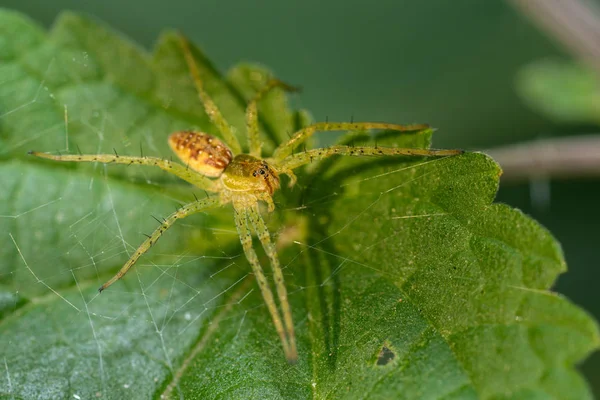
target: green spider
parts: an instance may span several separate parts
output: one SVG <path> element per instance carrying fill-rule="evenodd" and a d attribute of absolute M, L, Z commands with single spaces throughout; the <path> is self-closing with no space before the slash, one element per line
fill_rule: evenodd
<path fill-rule="evenodd" d="M 185 205 L 169 216 L 138 248 L 116 275 L 99 288 L 100 293 L 124 276 L 143 254 L 178 220 L 213 207 L 223 206 L 229 203 L 233 206 L 235 224 L 245 255 L 251 266 L 281 342 L 286 359 L 292 364 L 298 358 L 293 320 L 283 275 L 274 243 L 259 210 L 259 200 L 267 204 L 269 212 L 274 210 L 273 195 L 280 187 L 280 174 L 287 174 L 290 178 L 290 188 L 296 181 L 293 170 L 306 164 L 335 155 L 362 156 L 446 156 L 461 154 L 462 150 L 434 150 L 382 147 L 357 147 L 340 145 L 294 152 L 295 148 L 318 131 L 362 130 L 375 129 L 417 133 L 430 130 L 426 124 L 402 125 L 368 122 L 323 122 L 313 124 L 296 132 L 289 140 L 279 145 L 269 158 L 261 158 L 262 143 L 259 135 L 257 109 L 257 104 L 261 97 L 274 88 L 292 91 L 297 89 L 275 79 L 271 80 L 255 96 L 246 107 L 246 119 L 249 153 L 242 153 L 241 146 L 232 129 L 208 94 L 204 90 L 198 67 L 192 55 L 187 39 L 181 37 L 180 44 L 201 101 L 208 116 L 221 133 L 222 140 L 204 133 L 187 131 L 173 133 L 169 138 L 170 146 L 184 164 L 154 157 L 138 157 L 103 154 L 89 155 L 55 155 L 31 151 L 31 155 L 56 161 L 79 162 L 94 162 L 156 166 L 214 195 Z M 253 232 L 257 235 L 271 264 L 280 310 L 253 246 Z"/>

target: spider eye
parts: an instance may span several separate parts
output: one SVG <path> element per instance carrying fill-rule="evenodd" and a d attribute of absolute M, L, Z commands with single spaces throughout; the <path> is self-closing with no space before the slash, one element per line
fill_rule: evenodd
<path fill-rule="evenodd" d="M 265 179 L 270 176 L 269 171 L 269 167 L 266 165 L 262 164 L 262 165 L 253 171 L 252 175 L 253 177 L 257 177 L 262 176 L 263 179 Z"/>

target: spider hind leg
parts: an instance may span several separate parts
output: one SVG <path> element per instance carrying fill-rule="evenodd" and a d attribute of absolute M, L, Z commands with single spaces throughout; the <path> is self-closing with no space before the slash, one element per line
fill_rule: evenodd
<path fill-rule="evenodd" d="M 287 337 L 289 344 L 289 348 L 290 356 L 287 361 L 296 361 L 297 355 L 296 341 L 291 309 L 288 299 L 287 290 L 285 284 L 281 266 L 279 260 L 274 243 L 271 240 L 268 229 L 263 219 L 260 215 L 257 204 L 248 210 L 249 218 L 260 241 L 271 263 L 276 290 L 278 295 L 283 316 L 285 328 L 287 332 Z"/>
<path fill-rule="evenodd" d="M 262 295 L 266 305 L 272 318 L 273 323 L 280 338 L 286 359 L 291 363 L 297 362 L 297 353 L 295 347 L 295 341 L 293 349 L 291 345 L 283 323 L 282 318 L 278 309 L 270 286 L 258 259 L 258 257 L 253 247 L 252 234 L 249 224 L 248 217 L 248 209 L 237 207 L 235 210 L 235 222 L 238 233 L 245 255 L 251 266 L 258 283 Z"/>

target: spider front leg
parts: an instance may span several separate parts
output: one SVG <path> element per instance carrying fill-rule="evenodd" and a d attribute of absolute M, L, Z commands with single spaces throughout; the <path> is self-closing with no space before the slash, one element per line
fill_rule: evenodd
<path fill-rule="evenodd" d="M 263 201 L 267 204 L 267 208 L 269 212 L 273 212 L 275 208 L 275 205 L 273 201 L 272 196 L 268 193 L 257 193 L 256 195 L 258 200 L 262 200 Z"/>
<path fill-rule="evenodd" d="M 280 162 L 276 167 L 283 169 L 294 169 L 311 162 L 320 160 L 334 155 L 357 156 L 412 156 L 435 157 L 451 156 L 465 153 L 461 150 L 435 150 L 404 148 L 382 147 L 357 147 L 341 145 L 331 146 L 332 147 L 314 149 L 298 153 L 287 157 Z"/>
<path fill-rule="evenodd" d="M 256 278 L 264 300 L 267 307 L 272 318 L 273 323 L 280 338 L 286 359 L 291 363 L 297 361 L 297 354 L 294 347 L 293 352 L 288 340 L 279 311 L 276 305 L 273 294 L 263 270 L 261 266 L 256 253 L 253 248 L 252 234 L 248 224 L 248 215 L 247 208 L 239 208 L 234 206 L 235 214 L 235 223 L 245 255 L 251 266 L 254 274 Z"/>
<path fill-rule="evenodd" d="M 271 240 L 268 229 L 258 210 L 258 205 L 255 205 L 248 209 L 249 218 L 260 241 L 271 263 L 275 285 L 280 302 L 286 330 L 289 342 L 289 350 L 294 359 L 297 357 L 296 341 L 291 309 L 288 299 L 287 292 L 281 267 L 274 243 Z"/>
<path fill-rule="evenodd" d="M 241 146 L 230 125 L 224 117 L 217 106 L 212 99 L 204 89 L 198 66 L 192 53 L 188 40 L 184 37 L 180 35 L 180 45 L 198 94 L 207 115 L 223 136 L 223 138 L 234 154 L 239 154 L 241 151 Z"/>
<path fill-rule="evenodd" d="M 429 125 L 424 124 L 402 125 L 384 123 L 364 122 L 349 123 L 341 122 L 319 122 L 302 129 L 294 134 L 287 142 L 281 144 L 273 153 L 273 160 L 280 161 L 292 154 L 294 148 L 312 136 L 316 131 L 335 131 L 350 130 L 348 131 L 375 129 L 384 130 L 391 130 L 403 132 L 411 132 L 418 133 L 430 129 Z"/>
<path fill-rule="evenodd" d="M 261 98 L 274 88 L 280 88 L 288 92 L 292 92 L 299 91 L 299 88 L 289 85 L 284 82 L 277 79 L 271 79 L 262 89 L 257 92 L 252 100 L 248 104 L 246 111 L 246 120 L 249 148 L 250 152 L 249 154 L 260 159 L 261 155 L 262 143 L 259 136 L 257 105 Z"/>
<path fill-rule="evenodd" d="M 297 178 L 292 169 L 288 168 L 285 167 L 279 164 L 276 163 L 278 162 L 270 158 L 266 160 L 268 163 L 274 167 L 279 175 L 284 174 L 288 176 L 289 180 L 288 187 L 291 188 L 296 184 L 297 180 Z M 273 211 L 270 209 L 269 207 L 269 211 Z M 264 200 L 267 201 L 268 203 L 268 200 Z"/>
<path fill-rule="evenodd" d="M 184 218 L 190 215 L 198 213 L 219 204 L 217 197 L 212 197 L 196 201 L 183 206 L 163 220 L 163 222 L 138 248 L 135 252 L 115 276 L 105 283 L 99 288 L 99 292 L 101 292 L 123 277 L 142 255 L 148 251 L 158 240 L 166 230 L 170 228 L 178 219 Z"/>
<path fill-rule="evenodd" d="M 172 162 L 172 161 L 154 157 L 143 157 L 121 156 L 114 154 L 103 154 L 91 155 L 87 154 L 71 155 L 55 155 L 33 151 L 28 154 L 41 158 L 64 162 L 98 162 L 106 164 L 112 163 L 117 164 L 156 166 L 188 182 L 201 189 L 213 192 L 217 192 L 216 182 L 195 172 L 180 164 Z"/>

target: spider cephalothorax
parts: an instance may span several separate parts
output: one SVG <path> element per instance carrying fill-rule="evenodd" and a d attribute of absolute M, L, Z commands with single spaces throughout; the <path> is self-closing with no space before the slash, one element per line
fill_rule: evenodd
<path fill-rule="evenodd" d="M 276 249 L 258 207 L 258 201 L 267 202 L 270 211 L 275 210 L 272 196 L 280 186 L 279 174 L 289 175 L 291 185 L 296 179 L 293 170 L 309 163 L 318 161 L 334 155 L 359 156 L 450 156 L 460 154 L 461 150 L 435 150 L 386 147 L 360 147 L 339 145 L 294 152 L 297 147 L 318 131 L 331 131 L 379 129 L 418 133 L 428 131 L 429 127 L 423 124 L 403 125 L 370 122 L 334 123 L 327 122 L 315 123 L 300 130 L 278 146 L 267 160 L 261 158 L 262 146 L 258 125 L 257 104 L 263 95 L 275 88 L 291 91 L 296 89 L 276 79 L 270 80 L 255 96 L 247 106 L 246 117 L 249 153 L 243 153 L 238 139 L 212 99 L 204 90 L 199 71 L 187 41 L 181 37 L 182 49 L 205 112 L 220 132 L 223 140 L 207 134 L 190 131 L 176 132 L 169 137 L 169 145 L 185 165 L 161 158 L 142 156 L 120 156 L 116 154 L 58 155 L 36 152 L 31 152 L 34 156 L 60 161 L 113 163 L 130 165 L 134 164 L 156 166 L 190 183 L 215 195 L 183 205 L 175 212 L 164 219 L 162 224 L 146 239 L 113 278 L 102 285 L 99 290 L 104 290 L 124 276 L 143 254 L 150 249 L 167 229 L 180 219 L 220 205 L 233 204 L 234 220 L 245 255 L 251 266 L 281 342 L 287 359 L 292 362 L 297 359 L 295 331 L 283 276 Z M 266 277 L 253 246 L 253 233 L 258 237 L 270 261 L 280 310 L 277 305 L 271 286 Z"/>
<path fill-rule="evenodd" d="M 273 167 L 272 167 L 264 160 L 245 154 L 241 154 L 236 156 L 223 172 L 220 179 L 225 189 L 235 192 L 247 192 L 258 191 L 267 193 L 271 196 L 279 187 L 279 176 Z"/>
<path fill-rule="evenodd" d="M 220 177 L 220 181 L 223 187 L 221 194 L 223 201 L 232 201 L 235 207 L 244 207 L 253 203 L 259 200 L 265 201 L 268 205 L 270 211 L 274 211 L 274 205 L 271 197 L 276 190 L 280 187 L 279 180 L 279 176 L 275 169 L 265 161 L 247 154 L 241 154 L 234 157 L 232 161 L 225 169 Z"/>

